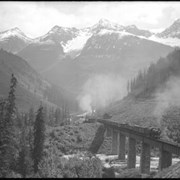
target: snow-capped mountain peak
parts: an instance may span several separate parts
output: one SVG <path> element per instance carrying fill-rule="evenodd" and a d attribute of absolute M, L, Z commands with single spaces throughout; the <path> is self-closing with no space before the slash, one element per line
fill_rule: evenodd
<path fill-rule="evenodd" d="M 160 33 L 157 34 L 158 37 L 167 38 L 180 38 L 180 19 L 176 19 L 178 20 L 174 21 L 174 23 L 170 26 Z"/>
<path fill-rule="evenodd" d="M 93 31 L 97 31 L 97 32 L 102 29 L 117 30 L 117 31 L 125 29 L 124 28 L 124 27 L 116 23 L 110 21 L 106 19 L 100 19 L 98 22 L 98 23 L 91 27 L 92 32 Z"/>
<path fill-rule="evenodd" d="M 72 31 L 77 31 L 79 30 L 74 27 L 70 28 L 72 27 L 63 27 L 56 25 L 48 32 L 51 33 L 60 33 L 70 31 L 74 32 Z"/>
<path fill-rule="evenodd" d="M 180 19 L 178 19 L 175 21 L 174 22 L 169 28 L 169 29 L 177 31 L 178 30 L 180 30 Z"/>
<path fill-rule="evenodd" d="M 50 31 L 49 33 L 59 33 L 63 31 L 64 29 L 64 31 L 69 30 L 69 28 L 63 27 L 61 27 L 57 25 L 55 25 Z"/>
<path fill-rule="evenodd" d="M 14 36 L 22 38 L 23 37 L 24 38 L 28 38 L 26 36 L 19 28 L 15 27 L 16 28 L 13 28 L 9 30 L 4 31 L 0 33 L 0 38 L 8 38 L 12 36 Z"/>
<path fill-rule="evenodd" d="M 60 26 L 56 25 L 49 31 L 52 32 L 56 32 L 60 30 L 62 28 Z"/>
<path fill-rule="evenodd" d="M 10 29 L 9 31 L 16 33 L 25 34 L 17 27 Z"/>
<path fill-rule="evenodd" d="M 13 53 L 17 53 L 18 52 L 21 50 L 33 41 L 32 39 L 27 37 L 19 28 L 15 27 L 16 28 L 13 28 L 9 30 L 4 31 L 0 33 L 0 48 L 4 48 L 2 49 L 9 51 Z"/>
<path fill-rule="evenodd" d="M 53 27 L 48 33 L 49 34 L 56 34 L 57 33 L 58 34 L 64 32 L 62 31 L 66 31 L 69 29 L 67 28 L 61 27 L 57 25 Z"/>
<path fill-rule="evenodd" d="M 70 27 L 64 27 L 56 25 L 55 25 L 51 30 L 44 35 L 39 37 L 35 39 L 36 43 L 40 43 L 40 44 L 44 43 L 53 44 L 55 43 L 60 45 L 61 43 L 65 43 L 69 40 L 70 40 L 76 36 L 78 31 L 79 31 L 79 30 L 73 27 L 72 28 Z"/>
<path fill-rule="evenodd" d="M 104 26 L 106 26 L 112 23 L 108 20 L 106 19 L 104 19 L 103 18 L 99 20 L 98 24 Z"/>

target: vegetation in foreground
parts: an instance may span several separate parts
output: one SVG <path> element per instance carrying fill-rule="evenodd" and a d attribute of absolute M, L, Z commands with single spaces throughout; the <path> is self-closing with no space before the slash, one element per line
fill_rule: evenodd
<path fill-rule="evenodd" d="M 74 153 L 78 151 L 87 149 L 92 138 L 90 131 L 95 130 L 95 124 L 93 124 L 91 129 L 81 127 L 81 126 L 74 127 L 68 126 L 69 120 L 69 116 L 67 111 L 63 109 L 58 109 L 49 111 L 41 104 L 36 113 L 35 114 L 32 107 L 28 113 L 19 113 L 15 102 L 16 98 L 15 93 L 17 82 L 16 78 L 12 73 L 9 95 L 7 99 L 1 99 L 0 104 L 0 178 L 17 177 L 24 177 L 22 178 L 31 177 L 101 177 L 102 173 L 102 166 L 100 160 L 95 156 L 90 153 L 79 154 L 79 156 L 73 157 L 66 160 L 61 158 L 64 154 Z M 87 142 L 87 144 L 82 144 L 83 140 Z M 84 137 L 90 137 L 89 141 Z M 72 146 L 78 144 L 76 148 Z M 66 138 L 67 136 L 72 138 L 70 139 Z M 58 129 L 54 127 L 58 125 Z"/>
<path fill-rule="evenodd" d="M 0 103 L 0 177 L 81 177 L 114 177 L 115 175 L 113 169 L 104 169 L 100 160 L 94 153 L 103 153 L 107 154 L 110 152 L 111 142 L 111 137 L 105 137 L 100 135 L 104 133 L 104 128 L 98 123 L 84 123 L 78 124 L 70 123 L 67 112 L 60 110 L 48 111 L 42 104 L 36 112 L 31 108 L 28 113 L 20 113 L 16 107 L 15 99 L 15 91 L 17 82 L 16 78 L 12 75 L 8 99 L 2 99 Z M 180 137 L 179 134 L 179 110 L 177 107 L 173 107 L 166 111 L 161 120 L 164 136 L 175 142 L 179 142 Z M 119 173 L 118 177 L 142 177 L 136 170 L 118 169 Z M 64 158 L 64 155 L 69 155 L 76 154 L 75 156 Z M 96 143 L 103 144 L 97 148 Z"/>

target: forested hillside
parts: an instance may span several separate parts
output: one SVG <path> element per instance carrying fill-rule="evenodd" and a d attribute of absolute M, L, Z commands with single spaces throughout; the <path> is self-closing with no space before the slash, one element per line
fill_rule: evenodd
<path fill-rule="evenodd" d="M 147 70 L 142 71 L 142 69 L 139 73 L 138 76 L 133 79 L 134 80 L 129 81 L 128 85 L 127 89 L 128 88 L 129 95 L 131 95 L 137 98 L 138 97 L 142 97 L 140 98 L 147 97 L 152 97 L 157 89 L 162 88 L 164 88 L 165 84 L 170 78 L 175 77 L 180 78 L 180 50 L 178 49 L 176 49 L 166 57 L 164 58 L 160 58 L 157 63 L 152 63 Z"/>
<path fill-rule="evenodd" d="M 69 113 L 66 111 L 62 111 L 63 109 L 47 110 L 47 108 L 41 104 L 37 109 L 31 108 L 27 113 L 21 113 L 17 107 L 16 100 L 16 93 L 18 82 L 17 78 L 12 73 L 10 81 L 10 86 L 8 89 L 8 95 L 2 99 L 0 99 L 0 178 L 7 178 L 11 177 L 16 178 L 39 177 L 37 178 L 56 177 L 102 177 L 102 168 L 101 161 L 96 157 L 90 153 L 82 154 L 78 154 L 82 157 L 74 157 L 67 159 L 60 157 L 65 154 L 69 154 L 87 149 L 92 140 L 94 132 L 99 124 L 94 124 L 87 126 L 85 123 L 79 126 L 70 124 Z"/>
<path fill-rule="evenodd" d="M 18 56 L 11 53 L 9 53 L 1 49 L 0 52 L 0 85 L 1 83 L 0 90 L 0 97 L 4 97 L 7 96 L 7 91 L 9 83 L 9 79 L 10 79 L 12 73 L 17 77 L 19 84 L 18 82 L 17 89 L 17 106 L 22 110 L 27 110 L 31 107 L 32 107 L 36 106 L 37 108 L 41 101 L 50 107 L 58 107 L 68 106 L 70 98 L 70 95 L 62 88 L 56 86 L 50 83 L 46 80 L 41 77 L 26 61 Z"/>
<path fill-rule="evenodd" d="M 160 58 L 156 63 L 152 63 L 147 70 L 142 70 L 134 79 L 130 80 L 127 86 L 128 91 L 128 95 L 124 99 L 113 104 L 104 111 L 108 112 L 113 115 L 113 119 L 122 122 L 128 122 L 133 124 L 137 124 L 143 126 L 151 126 L 160 127 L 162 131 L 162 137 L 167 140 L 172 141 L 178 143 L 180 142 L 180 133 L 179 135 L 180 120 L 179 122 L 180 115 L 179 111 L 180 107 L 180 94 L 179 96 L 180 88 L 180 50 L 176 48 L 172 53 L 168 54 L 166 58 Z"/>

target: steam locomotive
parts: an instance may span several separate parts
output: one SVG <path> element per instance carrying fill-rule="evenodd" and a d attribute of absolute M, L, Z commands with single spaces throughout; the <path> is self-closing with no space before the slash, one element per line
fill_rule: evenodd
<path fill-rule="evenodd" d="M 160 139 L 161 133 L 161 132 L 160 128 L 152 127 L 142 127 L 135 125 L 134 126 L 130 126 L 130 128 L 137 132 L 145 135 L 145 136 L 157 139 Z"/>
<path fill-rule="evenodd" d="M 143 127 L 136 125 L 131 125 L 128 123 L 120 123 L 116 121 L 109 120 L 112 116 L 107 113 L 105 113 L 102 117 L 103 120 L 101 121 L 106 121 L 112 125 L 119 127 L 128 129 L 138 133 L 144 136 L 153 138 L 158 139 L 160 139 L 161 135 L 161 131 L 160 128 L 154 127 Z M 87 117 L 85 122 L 92 123 L 96 122 L 98 118 L 94 115 L 90 115 L 92 116 Z"/>

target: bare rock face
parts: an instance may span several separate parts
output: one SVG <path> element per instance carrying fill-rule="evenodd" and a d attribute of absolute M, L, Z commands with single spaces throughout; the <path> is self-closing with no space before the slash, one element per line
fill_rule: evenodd
<path fill-rule="evenodd" d="M 174 38 L 180 38 L 180 19 L 177 19 L 172 25 L 167 28 L 162 32 L 157 34 L 158 37 L 167 38 L 169 37 Z"/>

